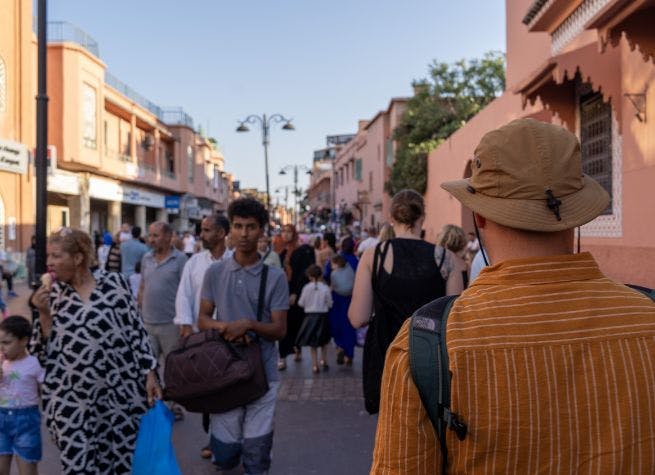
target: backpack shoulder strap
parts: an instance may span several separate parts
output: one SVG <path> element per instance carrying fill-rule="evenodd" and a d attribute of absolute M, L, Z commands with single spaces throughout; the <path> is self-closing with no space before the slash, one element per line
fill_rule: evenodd
<path fill-rule="evenodd" d="M 266 286 L 269 267 L 268 265 L 264 264 L 261 273 L 259 289 L 258 297 L 257 312 L 257 321 L 261 321 L 264 309 L 265 304 L 265 300 Z"/>
<path fill-rule="evenodd" d="M 450 411 L 450 381 L 451 377 L 446 342 L 446 325 L 450 310 L 457 296 L 446 296 L 435 300 L 417 310 L 411 317 L 409 332 L 409 354 L 412 377 L 417 388 L 422 402 L 433 426 L 441 447 L 442 457 L 442 474 L 447 470 L 448 456 L 444 431 L 448 428 L 455 431 L 459 440 L 466 438 L 467 426 L 459 420 L 458 416 Z"/>
<path fill-rule="evenodd" d="M 628 287 L 639 292 L 648 297 L 655 302 L 655 289 L 653 289 L 636 285 L 632 284 L 624 284 Z"/>

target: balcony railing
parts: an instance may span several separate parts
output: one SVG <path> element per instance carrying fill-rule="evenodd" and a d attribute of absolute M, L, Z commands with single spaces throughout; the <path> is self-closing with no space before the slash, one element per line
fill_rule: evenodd
<path fill-rule="evenodd" d="M 70 42 L 78 44 L 95 56 L 99 58 L 99 46 L 97 41 L 82 29 L 71 23 L 62 21 L 47 22 L 47 38 L 48 42 Z M 36 25 L 36 17 L 34 17 L 33 25 Z"/>
<path fill-rule="evenodd" d="M 161 108 L 137 92 L 108 71 L 105 71 L 105 83 L 119 92 L 155 115 L 161 120 L 163 115 Z"/>
<path fill-rule="evenodd" d="M 181 108 L 168 108 L 162 110 L 162 114 L 160 118 L 165 124 L 172 125 L 183 125 L 193 129 L 193 118 L 188 114 Z"/>

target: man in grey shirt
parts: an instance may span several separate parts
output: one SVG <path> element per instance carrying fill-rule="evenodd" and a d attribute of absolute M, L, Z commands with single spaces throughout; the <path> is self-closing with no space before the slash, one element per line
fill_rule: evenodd
<path fill-rule="evenodd" d="M 175 299 L 184 266 L 187 260 L 186 256 L 171 245 L 172 235 L 172 230 L 169 224 L 165 222 L 155 222 L 150 225 L 148 237 L 152 250 L 144 255 L 141 264 L 141 272 L 142 276 L 138 298 L 146 329 L 150 337 L 156 358 L 163 354 L 164 361 L 168 354 L 177 344 L 179 337 L 179 331 L 173 321 L 175 314 Z"/>
<path fill-rule="evenodd" d="M 121 271 L 126 278 L 129 278 L 135 271 L 136 264 L 141 261 L 143 257 L 148 251 L 148 247 L 143 243 L 139 239 L 141 235 L 141 228 L 138 226 L 134 226 L 131 231 L 132 238 L 122 242 L 120 246 L 121 262 Z"/>
<path fill-rule="evenodd" d="M 258 242 L 268 221 L 268 212 L 260 202 L 251 198 L 241 198 L 231 203 L 228 212 L 231 228 L 231 236 L 236 247 L 233 257 L 211 265 L 205 275 L 201 296 L 199 326 L 200 330 L 218 329 L 226 340 L 235 341 L 251 337 L 256 339 L 262 350 L 262 357 L 270 390 L 258 400 L 224 413 L 211 415 L 211 447 L 216 465 L 221 470 L 230 470 L 242 462 L 246 474 L 268 473 L 273 436 L 273 421 L 278 387 L 277 356 L 275 341 L 280 339 L 286 334 L 286 319 L 289 302 L 288 286 L 285 274 L 281 269 L 269 266 L 265 290 L 264 306 L 261 321 L 257 321 L 257 307 L 263 264 L 257 250 Z M 216 321 L 211 317 L 216 308 Z"/>

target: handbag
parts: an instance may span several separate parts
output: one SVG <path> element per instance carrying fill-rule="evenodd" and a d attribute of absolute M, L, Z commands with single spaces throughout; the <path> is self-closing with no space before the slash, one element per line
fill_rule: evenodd
<path fill-rule="evenodd" d="M 256 339 L 246 343 L 232 343 L 224 339 L 216 329 L 212 329 L 193 334 L 183 339 L 179 347 L 169 353 L 166 359 L 164 377 L 166 398 L 180 404 L 189 412 L 222 413 L 245 405 L 262 397 L 269 389 L 262 358 L 260 345 Z M 268 266 L 264 264 L 261 275 L 257 311 L 257 321 L 261 321 L 263 312 Z"/>

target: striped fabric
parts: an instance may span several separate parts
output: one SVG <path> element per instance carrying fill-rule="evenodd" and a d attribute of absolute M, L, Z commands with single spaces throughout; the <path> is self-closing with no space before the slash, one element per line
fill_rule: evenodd
<path fill-rule="evenodd" d="M 448 430 L 449 473 L 549 473 L 630 474 L 655 473 L 655 306 L 651 300 L 603 276 L 590 253 L 508 261 L 485 269 L 452 308 L 447 327 L 447 342 L 452 374 L 452 408 L 468 424 L 469 434 L 463 442 Z M 435 474 L 440 471 L 441 459 L 439 445 L 411 377 L 408 360 L 408 326 L 406 322 L 387 354 L 382 385 L 383 390 L 371 474 Z"/>

